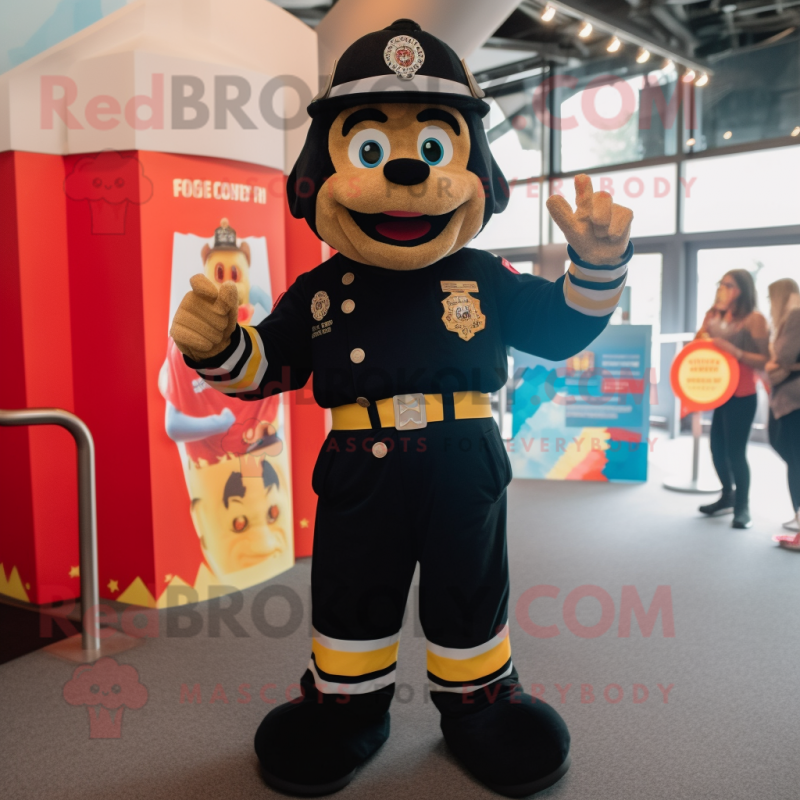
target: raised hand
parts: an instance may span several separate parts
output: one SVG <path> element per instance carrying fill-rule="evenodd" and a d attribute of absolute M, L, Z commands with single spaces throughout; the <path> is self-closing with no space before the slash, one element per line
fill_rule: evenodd
<path fill-rule="evenodd" d="M 590 176 L 582 174 L 574 178 L 577 207 L 574 213 L 566 198 L 555 194 L 547 199 L 547 207 L 553 219 L 562 231 L 569 243 L 581 259 L 594 265 L 615 265 L 625 252 L 628 245 L 633 211 L 613 202 L 610 194 L 604 191 L 594 192 Z"/>
<path fill-rule="evenodd" d="M 236 328 L 238 313 L 238 294 L 235 284 L 231 281 L 227 281 L 219 288 L 203 274 L 197 274 L 190 279 L 192 290 L 185 295 L 173 319 L 170 334 L 180 351 L 195 361 L 207 359 L 223 351 L 230 343 L 231 336 Z"/>

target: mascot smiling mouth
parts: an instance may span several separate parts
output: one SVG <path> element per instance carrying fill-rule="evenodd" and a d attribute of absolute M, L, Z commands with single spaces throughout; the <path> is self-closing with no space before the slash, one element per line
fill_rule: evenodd
<path fill-rule="evenodd" d="M 440 215 L 429 215 L 408 211 L 389 211 L 381 213 L 364 213 L 347 209 L 355 222 L 366 235 L 381 243 L 404 247 L 416 246 L 433 240 L 443 231 L 457 210 L 457 208 Z"/>

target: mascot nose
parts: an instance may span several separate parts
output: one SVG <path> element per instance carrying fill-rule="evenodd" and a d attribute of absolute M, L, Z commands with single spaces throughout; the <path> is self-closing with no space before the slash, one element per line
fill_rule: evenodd
<path fill-rule="evenodd" d="M 383 170 L 386 178 L 391 182 L 399 185 L 408 186 L 416 185 L 424 182 L 430 176 L 430 168 L 428 164 L 418 159 L 399 158 L 388 161 L 385 165 Z"/>

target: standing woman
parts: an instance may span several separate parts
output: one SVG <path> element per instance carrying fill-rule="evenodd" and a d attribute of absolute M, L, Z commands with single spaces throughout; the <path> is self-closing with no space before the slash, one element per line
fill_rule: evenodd
<path fill-rule="evenodd" d="M 789 488 L 795 517 L 783 525 L 795 535 L 779 535 L 772 538 L 783 547 L 800 550 L 800 363 L 800 290 L 795 280 L 783 279 L 770 284 L 769 289 L 774 336 L 771 347 L 771 357 L 766 367 L 771 386 L 769 432 L 770 443 L 787 464 Z"/>
<path fill-rule="evenodd" d="M 733 511 L 734 516 L 732 526 L 736 528 L 749 528 L 752 524 L 749 509 L 750 472 L 746 457 L 746 449 L 757 406 L 755 370 L 763 370 L 769 358 L 769 330 L 766 319 L 756 308 L 756 290 L 751 274 L 744 269 L 734 269 L 725 274 L 719 283 L 714 305 L 706 314 L 703 324 L 696 337 L 700 339 L 711 339 L 715 346 L 731 354 L 739 361 L 740 377 L 735 393 L 726 403 L 714 410 L 710 436 L 713 463 L 722 484 L 722 496 L 714 503 L 699 507 L 702 513 L 711 516 Z"/>

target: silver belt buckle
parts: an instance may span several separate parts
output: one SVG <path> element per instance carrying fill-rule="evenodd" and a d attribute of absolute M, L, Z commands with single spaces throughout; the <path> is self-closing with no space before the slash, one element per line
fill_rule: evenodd
<path fill-rule="evenodd" d="M 395 428 L 399 430 L 413 430 L 427 427 L 427 417 L 424 393 L 413 393 L 393 396 Z"/>

